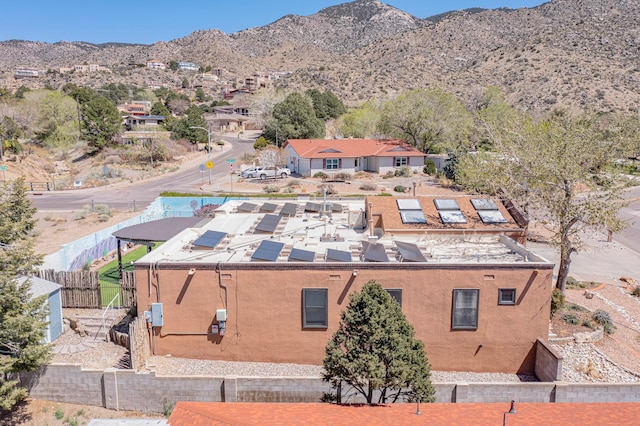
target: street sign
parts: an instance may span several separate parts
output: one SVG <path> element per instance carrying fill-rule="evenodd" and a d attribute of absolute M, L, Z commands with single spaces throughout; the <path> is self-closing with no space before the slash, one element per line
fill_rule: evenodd
<path fill-rule="evenodd" d="M 3 166 L 0 166 L 0 170 L 5 171 L 7 169 L 5 165 L 1 165 Z"/>
<path fill-rule="evenodd" d="M 211 169 L 214 165 L 215 164 L 211 161 L 207 161 L 205 164 L 205 166 L 209 169 Z"/>
<path fill-rule="evenodd" d="M 205 173 L 206 167 L 204 164 L 202 164 L 200 165 L 199 166 L 199 171 L 203 173 L 204 171 Z"/>
<path fill-rule="evenodd" d="M 231 158 L 226 160 L 227 163 L 231 163 L 231 164 L 236 162 L 236 159 Z"/>

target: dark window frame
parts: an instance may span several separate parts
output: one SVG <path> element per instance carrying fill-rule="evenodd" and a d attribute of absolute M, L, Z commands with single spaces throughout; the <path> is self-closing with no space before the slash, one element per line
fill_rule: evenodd
<path fill-rule="evenodd" d="M 385 288 L 384 290 L 399 304 L 402 309 L 402 289 L 400 288 L 388 288 L 390 289 Z M 394 293 L 399 297 L 394 297 L 392 293 L 392 292 L 396 292 Z"/>
<path fill-rule="evenodd" d="M 339 170 L 340 166 L 340 162 L 338 158 L 327 158 L 325 162 L 325 169 L 328 170 Z"/>
<path fill-rule="evenodd" d="M 302 323 L 303 329 L 324 329 L 328 328 L 328 288 L 302 288 Z M 312 292 L 319 293 L 323 293 L 324 297 L 324 306 L 315 306 L 307 304 L 307 295 Z M 308 309 L 324 309 L 324 320 L 321 322 L 323 323 L 317 322 L 310 323 L 307 318 L 308 316 Z"/>
<path fill-rule="evenodd" d="M 515 288 L 499 288 L 498 291 L 498 305 L 514 305 L 516 304 L 516 300 L 517 292 Z M 512 295 L 512 299 L 506 299 L 502 296 L 509 293 L 513 294 Z"/>
<path fill-rule="evenodd" d="M 468 289 L 453 289 L 452 302 L 451 327 L 454 330 L 478 330 L 479 306 L 479 289 L 468 288 Z M 456 307 L 457 301 L 466 293 L 475 293 L 475 307 L 471 308 L 467 307 Z M 456 316 L 457 309 L 474 309 L 472 321 L 463 323 L 459 323 L 460 316 Z"/>

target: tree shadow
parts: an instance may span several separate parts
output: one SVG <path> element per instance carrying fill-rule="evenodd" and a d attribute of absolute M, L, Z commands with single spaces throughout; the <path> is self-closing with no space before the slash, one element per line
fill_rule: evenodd
<path fill-rule="evenodd" d="M 28 407 L 29 405 L 28 401 L 23 401 L 18 404 L 10 411 L 0 410 L 0 426 L 7 426 L 22 425 L 27 423 L 32 420 L 32 416 Z"/>

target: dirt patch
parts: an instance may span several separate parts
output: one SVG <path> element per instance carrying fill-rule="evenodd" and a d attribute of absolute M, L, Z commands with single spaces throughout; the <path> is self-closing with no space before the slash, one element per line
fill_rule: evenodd
<path fill-rule="evenodd" d="M 144 413 L 132 411 L 116 411 L 100 407 L 55 402 L 43 400 L 32 399 L 28 399 L 9 413 L 0 413 L 0 426 L 27 425 L 35 425 L 39 426 L 46 425 L 54 426 L 59 425 L 69 425 L 74 424 L 81 425 L 85 425 L 92 419 L 141 419 L 145 418 L 154 419 L 159 419 L 164 417 L 161 415 Z"/>

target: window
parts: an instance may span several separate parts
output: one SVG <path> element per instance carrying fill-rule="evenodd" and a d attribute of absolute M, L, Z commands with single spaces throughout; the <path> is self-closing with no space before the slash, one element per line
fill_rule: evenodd
<path fill-rule="evenodd" d="M 303 289 L 303 328 L 328 328 L 328 289 Z"/>
<path fill-rule="evenodd" d="M 402 308 L 402 289 L 385 289 L 385 290 Z"/>
<path fill-rule="evenodd" d="M 499 305 L 515 305 L 516 303 L 516 289 L 510 289 L 499 289 L 498 292 L 499 297 L 498 302 Z"/>
<path fill-rule="evenodd" d="M 407 157 L 395 157 L 395 167 L 407 166 Z"/>
<path fill-rule="evenodd" d="M 478 326 L 478 313 L 479 289 L 453 289 L 453 296 L 452 323 L 452 329 L 462 329 L 475 330 Z"/>
<path fill-rule="evenodd" d="M 326 159 L 326 164 L 325 168 L 328 170 L 337 170 L 339 167 L 339 160 L 337 159 Z"/>

